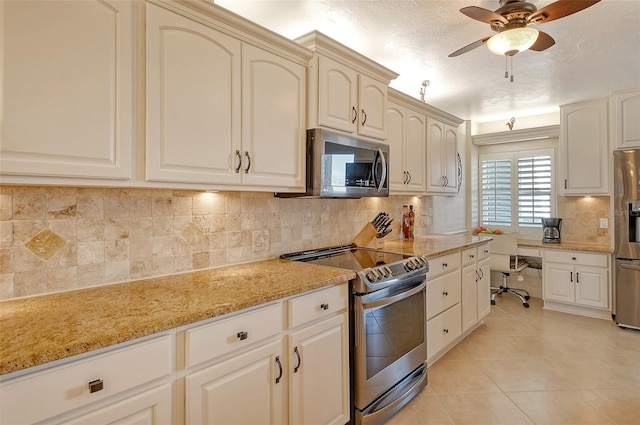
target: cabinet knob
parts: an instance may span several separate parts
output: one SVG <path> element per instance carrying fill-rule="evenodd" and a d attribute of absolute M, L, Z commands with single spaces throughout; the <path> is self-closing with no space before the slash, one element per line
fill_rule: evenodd
<path fill-rule="evenodd" d="M 324 303 L 320 305 L 321 310 L 325 310 L 325 311 L 329 309 L 329 307 L 328 303 Z"/>
<path fill-rule="evenodd" d="M 93 393 L 98 392 L 104 389 L 104 384 L 103 380 L 99 379 L 91 381 L 88 385 L 89 391 L 91 393 Z"/>
<path fill-rule="evenodd" d="M 248 337 L 248 332 L 246 331 L 241 331 L 237 333 L 237 339 L 243 341 L 241 340 L 246 340 Z"/>
<path fill-rule="evenodd" d="M 445 268 L 449 267 L 448 266 L 448 263 L 442 263 L 442 267 Z"/>
<path fill-rule="evenodd" d="M 449 334 L 447 333 L 449 332 L 447 328 L 443 329 L 443 331 L 445 334 Z"/>
<path fill-rule="evenodd" d="M 447 291 L 443 291 L 443 295 L 446 296 L 448 296 L 448 292 Z"/>
<path fill-rule="evenodd" d="M 575 261 L 577 260 L 577 257 L 572 257 L 572 260 Z"/>

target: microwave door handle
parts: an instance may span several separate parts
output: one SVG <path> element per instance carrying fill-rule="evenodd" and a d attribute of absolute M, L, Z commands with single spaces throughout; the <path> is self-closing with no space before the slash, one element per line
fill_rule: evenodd
<path fill-rule="evenodd" d="M 380 179 L 380 183 L 377 189 L 378 192 L 382 191 L 386 179 L 387 171 L 387 166 L 383 151 L 379 148 L 378 149 L 378 154 L 380 158 L 380 160 L 382 164 L 382 175 Z M 373 168 L 374 178 L 375 180 L 375 171 L 377 160 L 374 164 Z"/>

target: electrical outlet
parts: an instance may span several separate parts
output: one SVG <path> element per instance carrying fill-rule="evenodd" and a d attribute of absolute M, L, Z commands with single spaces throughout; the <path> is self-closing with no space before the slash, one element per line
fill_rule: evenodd
<path fill-rule="evenodd" d="M 606 218 L 600 218 L 600 228 L 604 229 L 607 228 L 608 228 L 608 219 Z"/>
<path fill-rule="evenodd" d="M 253 231 L 252 236 L 252 250 L 255 252 L 268 250 L 270 247 L 270 234 L 269 230 L 260 230 L 258 231 Z"/>

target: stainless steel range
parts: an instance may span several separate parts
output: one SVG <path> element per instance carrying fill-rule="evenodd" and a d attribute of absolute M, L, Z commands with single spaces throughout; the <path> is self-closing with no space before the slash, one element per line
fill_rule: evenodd
<path fill-rule="evenodd" d="M 355 424 L 383 424 L 427 385 L 426 356 L 426 274 L 429 268 L 427 260 L 420 256 L 409 256 L 396 253 L 346 245 L 282 255 L 282 258 L 353 270 L 357 276 L 351 283 L 351 328 L 353 372 L 352 377 L 354 416 Z"/>

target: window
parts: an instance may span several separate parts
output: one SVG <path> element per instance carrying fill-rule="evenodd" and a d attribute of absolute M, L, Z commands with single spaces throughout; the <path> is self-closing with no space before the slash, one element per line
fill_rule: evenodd
<path fill-rule="evenodd" d="M 486 154 L 480 155 L 480 200 L 481 214 L 480 221 L 483 226 L 499 228 L 504 231 L 517 232 L 537 231 L 541 226 L 541 217 L 551 217 L 555 207 L 555 201 L 553 172 L 553 149 L 540 149 L 540 150 Z"/>

